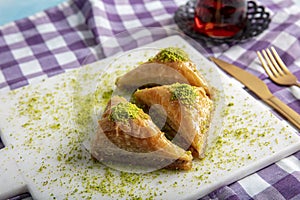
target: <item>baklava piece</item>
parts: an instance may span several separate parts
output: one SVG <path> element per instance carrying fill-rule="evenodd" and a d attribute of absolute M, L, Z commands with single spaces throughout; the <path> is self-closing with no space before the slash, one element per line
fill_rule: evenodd
<path fill-rule="evenodd" d="M 196 68 L 196 66 L 190 59 L 187 53 L 182 50 L 183 49 L 173 47 L 169 47 L 161 50 L 155 56 L 151 58 L 146 62 L 140 65 L 136 68 L 130 71 L 117 79 L 116 84 L 118 88 L 123 89 L 134 91 L 139 88 L 142 88 L 163 85 L 167 85 L 175 83 L 185 83 L 190 85 L 204 88 L 206 94 L 210 97 L 210 91 L 207 82 Z"/>
<path fill-rule="evenodd" d="M 192 158 L 191 152 L 186 151 L 169 141 L 157 126 L 153 122 L 150 117 L 134 104 L 128 102 L 125 98 L 117 96 L 112 97 L 107 106 L 102 117 L 99 121 L 99 129 L 92 141 L 91 150 L 94 158 L 102 162 L 106 162 L 112 164 L 123 164 L 127 166 L 138 166 L 153 167 L 158 169 L 162 168 L 186 170 L 191 169 L 193 156 Z"/>
<path fill-rule="evenodd" d="M 203 158 L 207 139 L 213 105 L 212 101 L 206 94 L 205 88 L 192 86 L 185 84 L 174 83 L 176 84 L 160 86 L 139 90 L 134 93 L 134 97 L 136 101 L 149 107 L 157 104 L 161 106 L 155 106 L 156 110 L 156 113 L 166 114 L 167 120 L 167 124 L 174 130 L 167 133 L 172 140 L 172 142 L 185 149 L 190 149 L 194 157 Z"/>

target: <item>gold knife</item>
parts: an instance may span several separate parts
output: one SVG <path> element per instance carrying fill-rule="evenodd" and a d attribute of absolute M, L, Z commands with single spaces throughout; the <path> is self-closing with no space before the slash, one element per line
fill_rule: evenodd
<path fill-rule="evenodd" d="M 210 56 L 210 60 L 214 62 L 216 64 L 226 72 L 235 78 L 243 84 L 250 90 L 253 92 L 265 102 L 276 110 L 286 118 L 300 130 L 300 115 L 280 100 L 272 94 L 265 83 L 257 77 L 250 73 L 238 67 L 219 59 Z"/>

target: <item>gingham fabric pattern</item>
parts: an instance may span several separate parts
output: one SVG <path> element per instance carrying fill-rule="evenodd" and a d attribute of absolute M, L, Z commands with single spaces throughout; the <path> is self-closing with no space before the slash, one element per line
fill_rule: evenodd
<path fill-rule="evenodd" d="M 180 0 L 165 0 L 159 1 L 141 0 L 75 0 L 63 3 L 56 7 L 46 10 L 28 18 L 22 19 L 0 27 L 0 92 L 4 92 L 18 88 L 64 72 L 69 69 L 77 68 L 88 62 L 111 55 L 118 50 L 137 47 L 150 37 L 154 40 L 165 36 L 167 33 L 150 34 L 136 38 L 136 34 L 129 35 L 137 42 L 133 43 L 126 43 L 126 40 L 113 40 L 117 34 L 139 27 L 166 27 L 177 29 L 173 16 L 178 7 L 187 2 Z M 300 114 L 300 102 L 292 95 L 287 87 L 277 86 L 269 80 L 260 65 L 255 52 L 272 45 L 276 48 L 291 71 L 300 79 L 300 9 L 289 0 L 266 0 L 257 2 L 264 5 L 272 15 L 272 21 L 268 29 L 258 36 L 244 43 L 233 46 L 224 45 L 218 46 L 204 46 L 207 56 L 215 56 L 233 63 L 263 79 L 275 95 L 295 110 Z M 277 199 L 300 199 L 300 151 L 289 157 L 271 165 L 245 178 L 230 185 L 221 188 L 202 198 L 203 199 Z M 87 55 L 94 55 L 87 60 L 86 60 Z"/>

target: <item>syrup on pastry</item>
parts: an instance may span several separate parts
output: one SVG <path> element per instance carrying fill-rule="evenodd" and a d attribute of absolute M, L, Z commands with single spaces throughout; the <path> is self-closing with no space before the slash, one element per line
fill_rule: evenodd
<path fill-rule="evenodd" d="M 113 163 L 119 163 L 129 165 L 133 165 L 173 169 L 189 170 L 192 166 L 192 156 L 190 152 L 186 151 L 174 144 L 166 138 L 163 132 L 154 124 L 149 115 L 145 114 L 142 109 L 129 102 L 124 98 L 117 96 L 112 97 L 107 106 L 101 120 L 99 120 L 99 129 L 92 142 L 91 148 L 93 157 L 99 161 Z"/>

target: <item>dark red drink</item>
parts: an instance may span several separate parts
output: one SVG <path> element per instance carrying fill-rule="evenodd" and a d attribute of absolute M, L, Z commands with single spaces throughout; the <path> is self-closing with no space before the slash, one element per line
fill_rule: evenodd
<path fill-rule="evenodd" d="M 238 34 L 244 28 L 246 23 L 246 19 L 247 5 L 245 0 L 198 0 L 196 4 L 194 21 L 195 21 L 194 29 L 198 32 L 214 38 L 225 38 L 232 37 Z"/>

